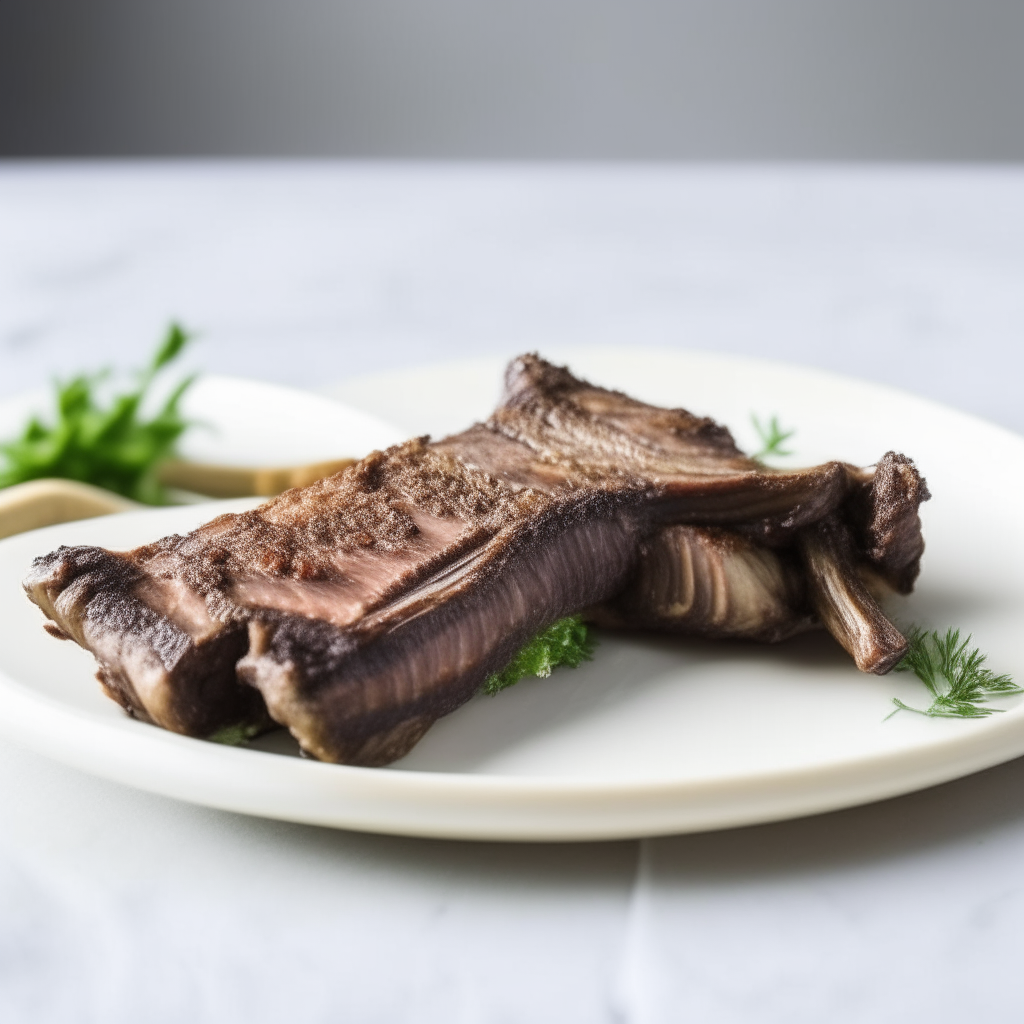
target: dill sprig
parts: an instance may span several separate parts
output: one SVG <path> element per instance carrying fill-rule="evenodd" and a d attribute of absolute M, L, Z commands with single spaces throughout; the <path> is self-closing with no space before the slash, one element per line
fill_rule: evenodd
<path fill-rule="evenodd" d="M 754 427 L 762 443 L 762 449 L 749 457 L 756 461 L 761 461 L 770 456 L 785 456 L 793 454 L 791 450 L 785 449 L 781 446 L 796 433 L 795 429 L 791 430 L 783 430 L 779 424 L 778 417 L 773 415 L 766 425 L 762 423 L 756 414 L 752 414 L 751 419 Z"/>
<path fill-rule="evenodd" d="M 163 504 L 166 496 L 157 478 L 157 466 L 173 454 L 175 444 L 188 425 L 179 412 L 179 402 L 195 377 L 183 379 L 151 420 L 142 419 L 141 406 L 156 377 L 181 354 L 190 337 L 178 324 L 172 324 L 147 367 L 139 372 L 135 388 L 112 398 L 108 406 L 101 405 L 97 395 L 98 386 L 109 378 L 109 371 L 77 376 L 66 382 L 56 382 L 56 421 L 51 425 L 33 416 L 19 437 L 0 446 L 5 465 L 0 466 L 0 488 L 36 479 L 57 477 L 90 483 L 144 503 Z"/>
<path fill-rule="evenodd" d="M 562 665 L 574 668 L 592 658 L 595 642 L 582 618 L 578 615 L 564 618 L 555 622 L 522 648 L 503 671 L 489 676 L 481 688 L 484 693 L 494 695 L 529 675 L 549 677 L 553 669 Z"/>
<path fill-rule="evenodd" d="M 934 717 L 982 718 L 1004 709 L 985 706 L 989 698 L 1024 693 L 1024 689 L 1014 684 L 1008 674 L 997 675 L 985 666 L 986 656 L 977 649 L 970 647 L 972 636 L 961 639 L 960 630 L 950 628 L 943 634 L 912 627 L 905 633 L 910 646 L 906 655 L 895 667 L 895 671 L 913 671 L 933 696 L 932 704 L 926 709 L 913 708 L 894 697 L 895 711 L 906 710 Z"/>

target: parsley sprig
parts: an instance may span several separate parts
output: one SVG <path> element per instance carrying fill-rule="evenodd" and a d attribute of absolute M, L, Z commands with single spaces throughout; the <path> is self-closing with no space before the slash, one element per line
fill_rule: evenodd
<path fill-rule="evenodd" d="M 501 672 L 490 675 L 482 686 L 482 692 L 494 695 L 529 675 L 544 677 L 550 676 L 552 669 L 562 665 L 575 668 L 592 658 L 595 643 L 581 617 L 577 615 L 559 620 L 540 633 L 519 651 L 508 666 Z"/>
<path fill-rule="evenodd" d="M 962 640 L 960 630 L 950 628 L 943 634 L 912 627 L 905 634 L 910 645 L 907 653 L 896 667 L 895 671 L 913 671 L 933 696 L 932 704 L 925 709 L 911 707 L 894 697 L 895 712 L 907 710 L 933 717 L 982 718 L 1004 709 L 986 706 L 989 698 L 1024 693 L 1024 689 L 1016 685 L 1007 674 L 997 675 L 985 666 L 986 656 L 977 649 L 970 647 L 971 635 Z"/>
<path fill-rule="evenodd" d="M 762 444 L 761 449 L 749 457 L 754 460 L 759 462 L 770 456 L 786 456 L 792 454 L 792 450 L 784 449 L 783 444 L 796 433 L 795 429 L 783 430 L 780 426 L 777 415 L 773 417 L 764 425 L 756 414 L 751 414 L 751 420 Z"/>
<path fill-rule="evenodd" d="M 51 424 L 33 416 L 18 438 L 0 445 L 0 487 L 43 478 L 57 477 L 90 483 L 144 503 L 163 504 L 167 497 L 157 478 L 157 467 L 174 453 L 174 446 L 189 424 L 178 411 L 181 398 L 194 379 L 191 375 L 179 383 L 152 419 L 142 419 L 141 408 L 151 386 L 159 374 L 180 355 L 190 337 L 178 324 L 172 324 L 148 366 L 138 374 L 136 387 L 102 405 L 97 395 L 98 388 L 109 376 L 109 372 L 77 376 L 56 386 L 56 420 Z"/>

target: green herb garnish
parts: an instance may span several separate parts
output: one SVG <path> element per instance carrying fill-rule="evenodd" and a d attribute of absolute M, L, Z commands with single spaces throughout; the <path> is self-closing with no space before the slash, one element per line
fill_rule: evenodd
<path fill-rule="evenodd" d="M 984 666 L 987 657 L 976 648 L 970 648 L 971 636 L 961 640 L 960 630 L 947 629 L 945 635 L 912 627 L 905 633 L 910 646 L 906 655 L 895 667 L 895 671 L 913 671 L 933 695 L 933 702 L 926 710 L 910 707 L 897 698 L 892 699 L 897 709 L 890 714 L 902 710 L 912 711 L 932 717 L 981 718 L 1003 709 L 984 706 L 989 698 L 1024 693 L 1024 689 L 1013 683 L 1009 675 L 996 675 Z"/>
<path fill-rule="evenodd" d="M 767 425 L 763 425 L 756 414 L 752 414 L 751 419 L 755 429 L 762 443 L 762 449 L 749 457 L 756 461 L 761 461 L 770 456 L 786 456 L 792 454 L 791 450 L 784 449 L 782 445 L 795 434 L 795 430 L 784 430 L 780 427 L 777 416 L 772 416 Z"/>
<path fill-rule="evenodd" d="M 207 737 L 209 741 L 225 745 L 236 746 L 243 744 L 260 733 L 265 727 L 260 725 L 248 723 L 244 723 L 224 727 Z"/>
<path fill-rule="evenodd" d="M 110 374 L 81 375 L 56 386 L 57 419 L 52 426 L 33 416 L 18 439 L 0 445 L 0 453 L 6 464 L 0 466 L 0 488 L 36 479 L 57 477 L 90 483 L 144 503 L 161 505 L 167 498 L 157 478 L 157 466 L 173 454 L 175 444 L 188 425 L 179 412 L 179 400 L 195 378 L 189 377 L 179 383 L 153 419 L 143 420 L 139 412 L 150 386 L 161 371 L 177 358 L 190 338 L 180 326 L 172 324 L 148 367 L 140 372 L 135 389 L 113 398 L 108 406 L 101 406 L 96 393 L 98 387 Z"/>
<path fill-rule="evenodd" d="M 595 643 L 586 625 L 580 616 L 571 616 L 557 621 L 539 634 L 519 651 L 508 666 L 501 672 L 490 675 L 482 686 L 482 692 L 494 695 L 529 675 L 548 677 L 554 668 L 563 665 L 574 668 L 592 658 Z"/>

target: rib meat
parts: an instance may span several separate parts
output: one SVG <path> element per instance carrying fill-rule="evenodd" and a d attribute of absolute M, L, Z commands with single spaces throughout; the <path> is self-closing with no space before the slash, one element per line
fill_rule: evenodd
<path fill-rule="evenodd" d="M 343 472 L 245 513 L 224 515 L 187 535 L 170 537 L 128 552 L 65 547 L 36 560 L 24 586 L 57 630 L 95 653 L 104 689 L 132 714 L 178 732 L 207 737 L 228 726 L 256 731 L 272 721 L 288 726 L 306 753 L 325 760 L 366 765 L 386 764 L 407 752 L 434 720 L 463 703 L 535 633 L 562 616 L 587 609 L 623 624 L 652 625 L 643 580 L 658 577 L 663 608 L 684 607 L 670 592 L 686 575 L 663 567 L 685 549 L 691 551 L 690 615 L 667 616 L 661 627 L 776 640 L 821 619 L 842 638 L 842 631 L 822 609 L 843 608 L 864 596 L 808 585 L 807 575 L 833 570 L 848 583 L 868 561 L 894 586 L 911 586 L 920 552 L 916 505 L 910 515 L 906 493 L 919 483 L 910 504 L 928 495 L 909 460 L 895 461 L 883 495 L 873 484 L 881 475 L 836 462 L 798 471 L 770 471 L 739 452 L 726 429 L 682 410 L 662 410 L 587 384 L 531 355 L 511 364 L 505 399 L 488 422 L 436 443 L 421 438 L 370 456 Z M 815 544 L 824 524 L 841 523 L 842 544 Z M 868 633 L 880 623 L 863 616 Z"/>
<path fill-rule="evenodd" d="M 737 639 L 776 642 L 821 625 L 813 609 L 802 567 L 794 552 L 770 548 L 736 532 L 723 529 L 677 525 L 659 528 L 640 542 L 636 565 L 625 586 L 609 601 L 586 612 L 589 620 L 600 626 L 619 629 L 641 629 L 701 636 L 716 639 Z"/>
<path fill-rule="evenodd" d="M 887 673 L 906 652 L 906 640 L 884 616 L 875 596 L 886 591 L 909 594 L 917 577 L 924 546 L 918 508 L 931 495 L 909 457 L 888 451 L 870 471 L 837 462 L 791 474 L 773 471 L 771 481 L 791 498 L 796 496 L 795 476 L 817 490 L 790 515 L 776 516 L 762 506 L 766 493 L 745 494 L 743 479 L 764 489 L 766 469 L 737 449 L 727 429 L 681 410 L 652 409 L 621 394 L 594 387 L 541 360 L 525 356 L 510 367 L 506 398 L 487 426 L 526 444 L 556 466 L 580 459 L 608 474 L 620 465 L 640 466 L 662 486 L 666 505 L 658 511 L 676 524 L 653 532 L 642 541 L 635 569 L 626 587 L 608 606 L 590 610 L 590 618 L 601 625 L 774 642 L 823 623 L 864 672 Z M 713 501 L 721 492 L 731 493 L 732 503 L 720 509 Z M 683 528 L 678 523 L 719 524 L 717 529 Z M 676 475 L 682 465 L 689 472 L 686 481 Z M 765 518 L 746 518 L 756 508 Z"/>

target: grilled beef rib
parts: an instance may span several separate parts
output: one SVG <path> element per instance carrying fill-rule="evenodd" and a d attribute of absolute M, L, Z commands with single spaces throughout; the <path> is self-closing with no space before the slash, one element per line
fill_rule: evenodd
<path fill-rule="evenodd" d="M 865 669 L 884 672 L 906 649 L 861 581 L 865 573 L 903 591 L 912 586 L 921 550 L 917 505 L 928 495 L 910 460 L 889 454 L 875 473 L 836 462 L 798 471 L 772 471 L 742 455 L 726 429 L 682 410 L 659 409 L 583 382 L 535 356 L 523 356 L 508 368 L 505 399 L 488 422 L 432 444 L 422 438 L 376 453 L 331 478 L 283 494 L 252 511 L 221 516 L 184 536 L 174 535 L 129 552 L 66 546 L 36 560 L 24 588 L 50 619 L 48 628 L 94 652 L 105 691 L 131 714 L 177 732 L 207 738 L 226 728 L 254 732 L 276 722 L 290 729 L 305 752 L 324 761 L 384 765 L 406 753 L 437 718 L 460 706 L 534 634 L 562 616 L 586 610 L 606 623 L 776 640 L 822 619 Z M 688 602 L 672 591 L 686 575 L 665 568 L 685 551 L 704 595 Z M 733 607 L 715 618 L 723 594 L 733 597 Z"/>

